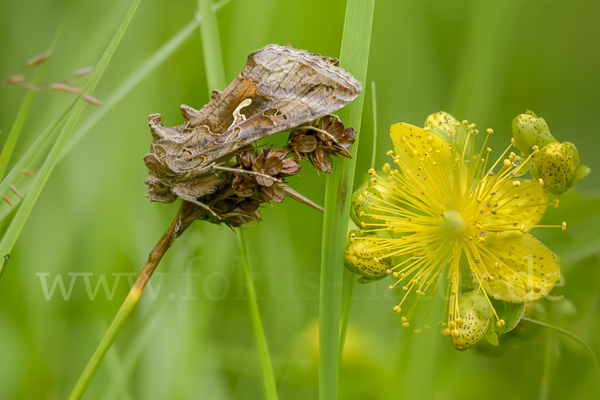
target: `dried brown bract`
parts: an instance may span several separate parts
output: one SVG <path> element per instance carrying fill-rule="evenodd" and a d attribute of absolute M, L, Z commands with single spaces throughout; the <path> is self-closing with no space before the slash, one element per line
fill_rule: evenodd
<path fill-rule="evenodd" d="M 343 123 L 330 115 L 326 115 L 319 120 L 311 123 L 304 124 L 291 132 L 288 143 L 289 148 L 298 160 L 307 159 L 311 161 L 315 168 L 325 173 L 330 173 L 332 168 L 332 160 L 331 156 L 343 156 L 347 158 L 351 158 L 350 154 L 347 150 L 355 141 L 355 132 L 353 128 L 345 128 Z"/>

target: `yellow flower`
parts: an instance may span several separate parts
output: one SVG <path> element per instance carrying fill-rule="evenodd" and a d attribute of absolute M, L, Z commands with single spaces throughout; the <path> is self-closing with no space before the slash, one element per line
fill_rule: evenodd
<path fill-rule="evenodd" d="M 557 206 L 558 202 L 549 203 L 540 181 L 516 178 L 523 167 L 537 151 L 517 164 L 510 145 L 495 161 L 491 156 L 492 149 L 485 145 L 493 132 L 490 128 L 479 153 L 475 149 L 476 126 L 466 121 L 458 122 L 446 113 L 436 113 L 429 117 L 425 129 L 403 123 L 392 125 L 390 133 L 395 150 L 386 153 L 393 158 L 393 165 L 385 164 L 380 175 L 373 169 L 369 170 L 371 190 L 362 193 L 368 200 L 368 210 L 358 212 L 358 217 L 353 219 L 361 225 L 360 235 L 353 235 L 350 239 L 365 260 L 371 251 L 370 264 L 380 263 L 376 272 L 380 273 L 382 267 L 397 280 L 389 288 L 403 290 L 404 294 L 393 310 L 401 315 L 403 326 L 409 327 L 416 302 L 407 307 L 407 299 L 413 294 L 435 298 L 440 289 L 446 293 L 446 305 L 442 322 L 442 332 L 449 335 L 460 333 L 468 307 L 458 301 L 463 293 L 473 291 L 489 306 L 490 318 L 499 329 L 505 324 L 494 308 L 491 299 L 514 303 L 523 303 L 538 300 L 550 292 L 561 274 L 555 255 L 529 232 L 538 225 L 549 204 Z M 483 323 L 477 327 L 477 339 L 488 325 Z M 416 332 L 421 332 L 423 317 Z"/>

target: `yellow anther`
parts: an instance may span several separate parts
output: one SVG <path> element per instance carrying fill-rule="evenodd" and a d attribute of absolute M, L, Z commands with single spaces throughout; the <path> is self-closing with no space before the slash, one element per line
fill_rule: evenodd
<path fill-rule="evenodd" d="M 404 316 L 401 317 L 402 322 L 406 322 L 409 320 Z"/>
<path fill-rule="evenodd" d="M 389 285 L 388 289 L 389 288 L 391 290 L 395 289 L 394 288 L 394 285 Z"/>
<path fill-rule="evenodd" d="M 428 141 L 432 142 L 430 141 L 433 141 L 433 137 L 432 136 L 428 136 L 427 140 L 428 138 Z"/>
<path fill-rule="evenodd" d="M 539 151 L 539 147 L 538 145 L 534 145 L 532 148 L 533 151 L 535 152 Z"/>
<path fill-rule="evenodd" d="M 469 122 L 468 124 L 468 120 L 463 120 L 462 123 L 463 126 L 468 126 Z"/>
<path fill-rule="evenodd" d="M 401 138 L 401 142 L 403 143 L 406 143 L 407 139 L 406 136 L 404 136 Z"/>
<path fill-rule="evenodd" d="M 561 227 L 563 231 L 565 231 L 567 227 L 567 223 L 564 221 L 563 220 L 562 225 Z"/>
<path fill-rule="evenodd" d="M 539 186 L 543 187 L 544 186 L 544 182 L 542 178 L 539 178 L 538 180 Z"/>
<path fill-rule="evenodd" d="M 454 127 L 458 128 L 461 124 L 457 122 L 455 124 L 454 122 Z"/>
<path fill-rule="evenodd" d="M 368 171 L 369 176 L 374 176 L 375 174 L 375 170 L 374 168 L 370 168 Z"/>
<path fill-rule="evenodd" d="M 392 150 L 390 150 L 386 152 L 386 155 L 390 156 L 391 155 L 395 152 Z"/>
<path fill-rule="evenodd" d="M 490 152 L 493 150 L 489 147 L 488 147 L 485 149 L 489 152 Z"/>
<path fill-rule="evenodd" d="M 503 162 L 503 164 L 505 167 L 509 167 L 513 165 L 512 164 L 510 160 L 509 159 L 505 159 Z"/>
<path fill-rule="evenodd" d="M 462 318 L 458 317 L 460 318 L 458 318 L 455 320 L 456 324 L 460 326 L 463 322 Z"/>
<path fill-rule="evenodd" d="M 396 313 L 400 313 L 401 311 L 400 305 L 399 307 L 398 305 L 393 307 L 393 311 Z"/>
<path fill-rule="evenodd" d="M 554 199 L 553 202 L 553 206 L 554 208 L 558 208 L 559 204 L 559 199 Z"/>
<path fill-rule="evenodd" d="M 496 323 L 496 326 L 499 328 L 503 327 L 502 326 L 502 324 L 499 319 Z"/>
<path fill-rule="evenodd" d="M 517 193 L 514 197 L 514 199 L 519 199 L 520 197 Z"/>
<path fill-rule="evenodd" d="M 473 129 L 477 126 L 476 125 L 475 123 L 470 123 L 472 124 L 468 125 L 468 129 L 472 130 Z"/>
<path fill-rule="evenodd" d="M 392 274 L 394 278 L 398 278 L 399 274 L 398 276 L 398 272 L 393 272 L 393 274 Z"/>
<path fill-rule="evenodd" d="M 365 213 L 364 211 L 361 211 L 359 214 L 360 217 L 364 217 Z"/>
<path fill-rule="evenodd" d="M 517 187 L 520 186 L 521 182 L 518 180 L 516 180 L 512 182 L 513 186 Z"/>
<path fill-rule="evenodd" d="M 391 167 L 389 163 L 385 163 L 382 168 L 382 172 L 385 173 L 389 173 L 391 171 Z"/>
<path fill-rule="evenodd" d="M 428 132 L 430 129 L 430 127 L 425 127 L 424 126 L 423 131 Z"/>
<path fill-rule="evenodd" d="M 527 226 L 523 224 L 522 226 L 521 224 L 520 231 L 524 234 L 528 232 L 528 230 Z"/>
<path fill-rule="evenodd" d="M 374 177 L 370 179 L 370 184 L 373 186 L 377 185 L 377 179 Z"/>
<path fill-rule="evenodd" d="M 361 222 L 361 227 L 365 228 L 366 227 L 366 223 L 365 222 Z"/>
<path fill-rule="evenodd" d="M 533 290 L 535 293 L 539 293 L 540 292 L 542 288 L 541 284 L 536 284 L 533 288 Z"/>
<path fill-rule="evenodd" d="M 460 336 L 460 332 L 456 329 L 455 329 L 451 331 L 451 333 L 454 338 L 458 338 Z"/>
<path fill-rule="evenodd" d="M 511 142 L 512 146 L 515 146 L 516 148 L 516 143 L 514 138 L 511 138 Z"/>
<path fill-rule="evenodd" d="M 403 328 L 404 326 L 405 328 L 410 326 L 410 323 L 408 322 L 403 322 L 402 324 Z"/>
<path fill-rule="evenodd" d="M 494 130 L 493 132 L 493 129 L 489 128 L 485 131 L 489 134 L 493 134 Z"/>
<path fill-rule="evenodd" d="M 419 334 L 423 332 L 421 329 L 416 329 L 414 332 L 417 334 Z"/>
<path fill-rule="evenodd" d="M 451 332 L 452 331 L 448 328 L 444 328 L 446 329 L 443 329 L 442 333 L 446 336 L 450 336 Z"/>

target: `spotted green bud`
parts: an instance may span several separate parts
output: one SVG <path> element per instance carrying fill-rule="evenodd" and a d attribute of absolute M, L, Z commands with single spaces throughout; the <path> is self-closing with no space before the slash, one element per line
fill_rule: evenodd
<path fill-rule="evenodd" d="M 459 320 L 455 320 L 456 325 L 453 327 L 452 332 L 449 336 L 452 343 L 457 350 L 465 350 L 471 347 L 483 338 L 489 326 L 493 316 L 492 308 L 487 301 L 484 294 L 473 291 L 462 294 L 459 300 Z"/>
<path fill-rule="evenodd" d="M 532 111 L 528 111 L 524 114 L 520 114 L 513 120 L 512 127 L 516 147 L 524 154 L 528 155 L 532 153 L 534 145 L 541 148 L 557 140 L 551 135 L 548 125 L 543 118 L 539 118 Z"/>
<path fill-rule="evenodd" d="M 377 219 L 379 215 L 384 215 L 385 213 L 376 209 L 375 206 L 381 206 L 381 203 L 374 198 L 382 199 L 382 194 L 374 186 L 370 186 L 365 190 L 358 190 L 353 193 L 351 201 L 350 212 L 350 217 L 357 226 L 361 228 L 365 228 L 367 224 L 373 224 L 382 223 L 382 221 Z"/>
<path fill-rule="evenodd" d="M 358 281 L 362 283 L 367 283 L 379 280 L 387 276 L 387 272 L 391 265 L 391 258 L 385 257 L 388 252 L 384 249 L 376 249 L 381 243 L 378 236 L 373 234 L 366 235 L 362 235 L 357 231 L 351 231 L 346 244 L 345 257 L 345 264 L 348 269 L 361 276 Z"/>
<path fill-rule="evenodd" d="M 575 183 L 584 178 L 591 172 L 590 168 L 586 166 L 580 165 L 580 161 L 579 154 L 574 144 L 569 142 L 553 142 L 541 148 L 538 153 L 534 155 L 532 164 L 530 170 L 531 175 L 535 178 L 542 180 L 544 189 L 551 194 L 558 195 L 562 194 L 571 188 Z"/>
<path fill-rule="evenodd" d="M 448 144 L 455 145 L 459 153 L 462 154 L 468 134 L 469 130 L 468 126 L 463 125 L 460 121 L 456 120 L 453 116 L 446 112 L 442 111 L 435 113 L 428 116 L 425 122 L 425 126 L 430 128 L 429 132 L 441 139 Z M 467 153 L 470 152 L 470 142 L 467 146 Z"/>

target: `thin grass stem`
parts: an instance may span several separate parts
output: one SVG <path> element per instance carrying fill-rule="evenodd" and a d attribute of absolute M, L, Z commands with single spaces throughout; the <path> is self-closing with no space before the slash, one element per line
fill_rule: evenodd
<path fill-rule="evenodd" d="M 22 202 L 0 243 L 0 254 L 5 255 L 9 255 L 21 232 L 36 202 L 59 159 L 63 149 L 84 107 L 84 102 L 80 99 L 74 99 L 72 103 L 74 107 L 66 114 L 67 120 L 48 155 L 43 165 L 37 174 L 31 190 L 27 197 Z M 107 48 L 100 59 L 96 68 L 93 72 L 84 90 L 84 93 L 92 93 L 100 80 L 108 64 L 119 45 L 141 1 L 142 0 L 135 0 Z M 6 263 L 0 264 L 0 277 L 4 269 Z"/>
<path fill-rule="evenodd" d="M 529 318 L 523 316 L 522 320 L 539 325 L 560 333 L 565 336 L 570 338 L 580 344 L 586 351 L 592 360 L 595 366 L 598 377 L 599 391 L 600 389 L 600 365 L 594 352 L 592 348 L 582 339 L 578 336 L 564 329 L 539 321 Z"/>
<path fill-rule="evenodd" d="M 246 239 L 246 232 L 238 229 L 237 241 L 240 252 L 243 269 L 248 292 L 249 305 L 251 318 L 254 331 L 255 340 L 259 353 L 265 397 L 268 400 L 275 400 L 278 398 L 276 384 L 266 339 L 257 302 L 254 285 L 251 276 L 252 272 L 250 261 L 249 250 Z"/>
<path fill-rule="evenodd" d="M 80 399 L 89 385 L 104 357 L 114 341 L 127 319 L 129 315 L 137 303 L 145 287 L 162 258 L 178 236 L 182 234 L 205 210 L 190 203 L 183 201 L 175 217 L 166 231 L 151 252 L 145 265 L 139 276 L 112 322 L 98 347 L 86 367 L 75 386 L 68 400 L 73 400 Z"/>

